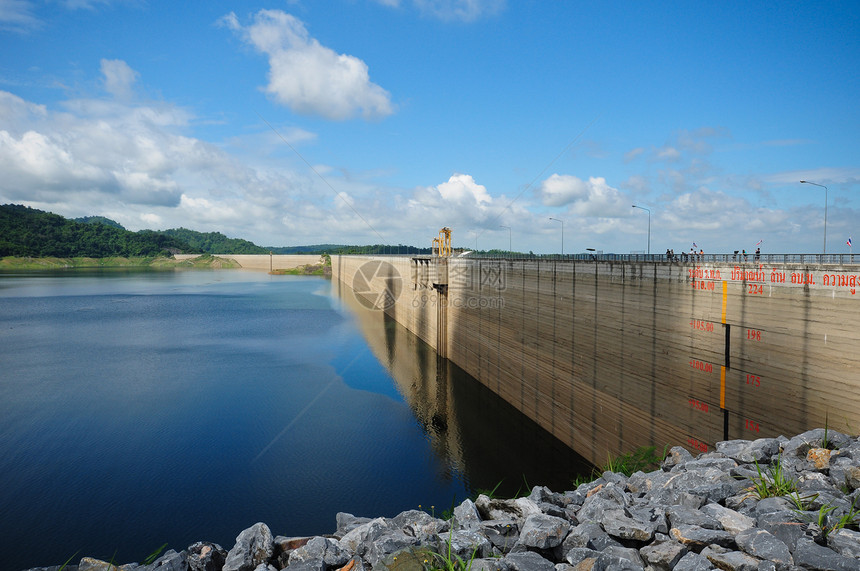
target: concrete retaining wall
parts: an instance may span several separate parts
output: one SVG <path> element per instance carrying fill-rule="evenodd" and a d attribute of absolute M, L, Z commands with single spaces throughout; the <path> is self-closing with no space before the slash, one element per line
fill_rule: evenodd
<path fill-rule="evenodd" d="M 291 269 L 306 265 L 311 265 L 320 263 L 320 255 L 230 255 L 218 254 L 216 257 L 235 260 L 243 269 L 262 270 L 266 270 Z M 178 254 L 174 256 L 178 260 L 192 259 L 199 256 L 196 254 Z"/>
<path fill-rule="evenodd" d="M 604 463 L 608 454 L 620 454 L 644 445 L 682 444 L 695 451 L 710 450 L 718 440 L 796 434 L 825 424 L 844 432 L 860 432 L 860 295 L 860 271 L 847 267 L 734 265 L 477 259 L 447 259 L 447 289 L 433 286 L 444 282 L 444 273 L 433 260 L 403 257 L 333 256 L 333 278 L 352 288 L 360 300 L 387 313 L 484 384 L 593 463 Z"/>

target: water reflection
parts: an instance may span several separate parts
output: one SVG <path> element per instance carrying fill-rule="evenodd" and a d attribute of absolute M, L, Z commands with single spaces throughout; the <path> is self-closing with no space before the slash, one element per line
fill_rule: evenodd
<path fill-rule="evenodd" d="M 344 309 L 354 316 L 367 343 L 376 357 L 388 370 L 402 396 L 425 432 L 434 452 L 447 469 L 446 478 L 460 477 L 472 492 L 495 489 L 498 484 L 497 495 L 513 495 L 535 485 L 545 485 L 556 491 L 571 490 L 573 478 L 591 473 L 592 467 L 587 461 L 450 361 L 438 357 L 435 350 L 399 324 L 385 312 L 368 308 L 355 300 L 351 288 L 336 282 L 334 288 Z"/>

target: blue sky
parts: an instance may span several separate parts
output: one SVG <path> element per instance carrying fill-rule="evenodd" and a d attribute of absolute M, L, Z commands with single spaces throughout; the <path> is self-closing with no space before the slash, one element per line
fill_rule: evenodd
<path fill-rule="evenodd" d="M 645 252 L 649 214 L 632 204 L 651 210 L 651 252 L 689 250 L 693 242 L 709 253 L 753 248 L 761 240 L 763 252 L 819 252 L 823 249 L 825 189 L 798 181 L 808 180 L 827 187 L 827 252 L 848 252 L 847 237 L 860 237 L 860 6 L 855 2 L 561 2 L 497 0 L 355 0 L 255 2 L 170 2 L 135 0 L 0 0 L 0 203 L 25 204 L 67 216 L 105 215 L 133 230 L 183 227 L 245 238 L 265 246 L 335 243 L 428 245 L 442 226 L 452 227 L 454 246 L 508 249 L 549 253 L 563 251 Z"/>

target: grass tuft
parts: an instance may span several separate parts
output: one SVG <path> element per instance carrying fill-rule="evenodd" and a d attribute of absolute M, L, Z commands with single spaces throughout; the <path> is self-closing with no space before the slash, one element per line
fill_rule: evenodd
<path fill-rule="evenodd" d="M 760 499 L 771 497 L 790 496 L 797 493 L 796 484 L 791 478 L 787 477 L 782 467 L 781 461 L 781 457 L 778 456 L 776 462 L 771 464 L 764 473 L 756 460 L 755 465 L 759 476 L 752 478 L 753 486 L 749 490 Z"/>

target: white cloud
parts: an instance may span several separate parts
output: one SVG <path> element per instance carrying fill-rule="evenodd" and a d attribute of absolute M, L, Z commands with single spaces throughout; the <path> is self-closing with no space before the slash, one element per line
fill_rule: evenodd
<path fill-rule="evenodd" d="M 34 3 L 26 0 L 0 0 L 0 30 L 19 32 L 24 32 L 39 28 L 42 24 L 40 20 L 34 14 Z"/>
<path fill-rule="evenodd" d="M 575 176 L 554 174 L 542 182 L 538 194 L 545 206 L 562 206 L 569 205 L 569 211 L 574 214 L 582 216 L 613 217 L 626 215 L 629 201 L 620 191 L 608 185 L 604 177 L 590 177 L 588 181 L 584 181 Z"/>
<path fill-rule="evenodd" d="M 460 205 L 469 206 L 487 204 L 493 201 L 485 187 L 476 183 L 471 175 L 459 174 L 455 174 L 450 177 L 448 181 L 440 184 L 436 187 L 439 193 L 446 201 Z"/>
<path fill-rule="evenodd" d="M 630 162 L 642 155 L 645 151 L 645 149 L 641 147 L 637 147 L 625 153 L 623 158 L 625 162 Z"/>
<path fill-rule="evenodd" d="M 658 160 L 675 161 L 679 160 L 681 157 L 681 153 L 675 147 L 667 146 L 656 150 L 656 157 Z"/>
<path fill-rule="evenodd" d="M 505 6 L 505 0 L 414 0 L 414 4 L 422 12 L 444 20 L 456 20 L 470 22 L 486 16 L 490 16 L 500 12 Z"/>
<path fill-rule="evenodd" d="M 300 114 L 317 115 L 334 120 L 345 120 L 359 115 L 365 119 L 375 119 L 387 116 L 395 112 L 388 91 L 370 81 L 367 63 L 353 56 L 338 53 L 310 37 L 303 23 L 295 17 L 278 10 L 261 10 L 254 16 L 252 25 L 242 26 L 234 12 L 220 19 L 222 23 L 238 34 L 243 40 L 269 57 L 269 83 L 264 90 L 274 99 Z"/>
<path fill-rule="evenodd" d="M 104 77 L 104 81 L 105 89 L 116 98 L 120 100 L 126 101 L 131 99 L 133 94 L 133 87 L 138 75 L 125 61 L 119 60 L 111 60 L 101 59 L 101 71 Z"/>

